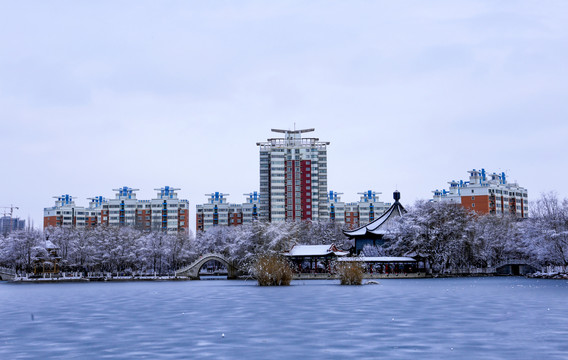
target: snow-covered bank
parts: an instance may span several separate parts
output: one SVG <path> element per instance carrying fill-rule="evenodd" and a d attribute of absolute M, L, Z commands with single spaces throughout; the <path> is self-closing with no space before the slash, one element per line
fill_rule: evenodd
<path fill-rule="evenodd" d="M 44 278 L 30 277 L 16 277 L 9 282 L 18 283 L 60 283 L 83 282 L 101 282 L 105 281 L 114 282 L 121 281 L 119 282 L 140 281 L 182 281 L 191 280 L 187 277 L 163 276 L 116 276 L 112 277 L 48 277 Z"/>
<path fill-rule="evenodd" d="M 528 277 L 532 278 L 553 279 L 561 279 L 568 280 L 568 273 L 564 272 L 536 272 L 536 273 L 528 275 Z"/>

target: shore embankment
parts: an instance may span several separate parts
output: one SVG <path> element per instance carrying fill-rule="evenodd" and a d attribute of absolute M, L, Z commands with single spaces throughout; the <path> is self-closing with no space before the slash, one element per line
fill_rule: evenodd
<path fill-rule="evenodd" d="M 142 281 L 184 281 L 191 279 L 187 277 L 175 276 L 105 276 L 83 277 L 19 277 L 17 276 L 7 281 L 14 283 L 75 283 L 98 282 L 119 282 Z"/>
<path fill-rule="evenodd" d="M 537 273 L 529 274 L 528 277 L 531 278 L 549 279 L 568 280 L 568 273 L 564 272 L 535 272 Z"/>
<path fill-rule="evenodd" d="M 91 276 L 87 277 L 77 276 L 54 276 L 50 277 L 24 276 L 17 276 L 7 281 L 13 283 L 77 283 L 100 282 L 165 281 L 182 281 L 197 280 L 184 276 L 159 276 L 149 275 L 147 276 Z M 466 273 L 452 274 L 446 273 L 435 274 L 420 272 L 418 273 L 384 273 L 364 274 L 363 278 L 367 280 L 382 279 L 410 279 L 443 278 L 459 278 L 480 277 L 511 276 L 511 275 L 492 273 Z M 295 273 L 292 280 L 334 280 L 339 278 L 337 274 L 323 273 Z M 568 280 L 568 273 L 560 272 L 535 272 L 537 273 L 523 275 L 529 278 Z M 241 276 L 237 279 L 246 280 L 254 279 L 250 276 Z M 203 276 L 208 277 L 205 273 Z"/>

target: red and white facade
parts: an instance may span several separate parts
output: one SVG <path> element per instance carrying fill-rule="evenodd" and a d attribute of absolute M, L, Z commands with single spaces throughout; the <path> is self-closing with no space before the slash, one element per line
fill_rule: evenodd
<path fill-rule="evenodd" d="M 527 189 L 521 187 L 516 183 L 509 183 L 504 172 L 499 174 L 495 173 L 488 174 L 484 169 L 478 170 L 474 169 L 467 172 L 470 174 L 469 181 L 449 181 L 450 186 L 449 190 L 434 190 L 433 201 L 439 201 L 459 204 L 464 207 L 477 213 L 484 214 L 511 214 L 523 218 L 528 217 L 529 210 Z"/>
<path fill-rule="evenodd" d="M 302 134 L 315 131 L 314 129 L 296 130 L 286 130 L 272 129 L 273 132 L 284 134 L 284 138 L 272 138 L 258 144 L 260 151 L 260 219 L 272 222 L 280 222 L 288 220 L 316 220 L 329 218 L 327 203 L 327 146 L 330 142 L 321 142 L 316 138 L 302 138 Z"/>
<path fill-rule="evenodd" d="M 85 227 L 85 207 L 76 206 L 72 196 L 67 194 L 59 196 L 56 196 L 55 206 L 48 208 L 44 208 L 44 228 L 60 226 L 65 226 L 83 228 Z"/>

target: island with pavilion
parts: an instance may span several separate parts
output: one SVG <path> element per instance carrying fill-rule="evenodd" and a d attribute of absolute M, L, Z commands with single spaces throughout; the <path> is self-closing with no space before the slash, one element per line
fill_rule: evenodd
<path fill-rule="evenodd" d="M 392 227 L 396 218 L 404 215 L 406 211 L 400 202 L 400 192 L 394 191 L 393 196 L 395 203 L 378 218 L 368 224 L 352 230 L 344 230 L 343 233 L 355 243 L 350 250 L 339 250 L 334 244 L 322 245 L 294 245 L 289 251 L 281 254 L 290 260 L 295 274 L 295 279 L 326 278 L 334 277 L 334 265 L 343 262 L 361 262 L 365 270 L 365 278 L 415 277 L 426 277 L 428 272 L 424 256 L 416 254 L 409 254 L 397 257 L 389 256 L 381 256 L 367 257 L 361 256 L 363 248 L 368 245 L 378 247 L 384 246 L 386 241 L 384 237 Z"/>

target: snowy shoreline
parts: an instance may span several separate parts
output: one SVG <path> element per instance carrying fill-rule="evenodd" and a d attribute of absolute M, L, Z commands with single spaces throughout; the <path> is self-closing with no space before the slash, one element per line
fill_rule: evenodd
<path fill-rule="evenodd" d="M 101 282 L 122 282 L 145 281 L 187 281 L 191 278 L 184 277 L 155 276 L 157 277 L 91 277 L 87 278 L 83 277 L 71 277 L 49 278 L 30 278 L 24 277 L 7 280 L 11 283 L 78 283 Z"/>
<path fill-rule="evenodd" d="M 141 281 L 145 282 L 156 281 L 196 281 L 190 277 L 168 276 L 162 276 L 134 277 L 121 276 L 117 277 L 71 277 L 49 278 L 39 278 L 17 277 L 6 282 L 12 283 L 78 283 L 101 282 L 137 282 Z M 371 275 L 367 274 L 363 279 L 367 280 L 392 279 L 421 279 L 444 278 L 461 278 L 484 277 L 506 277 L 510 275 L 471 273 L 473 274 L 422 274 L 422 276 L 405 276 L 402 274 L 381 274 L 380 276 L 376 274 Z M 551 279 L 568 280 L 568 273 L 556 272 L 537 272 L 533 274 L 528 274 L 523 277 L 539 279 Z M 326 274 L 301 274 L 304 276 L 294 276 L 293 280 L 338 280 L 337 276 Z M 236 280 L 251 280 L 251 277 L 240 277 Z"/>
<path fill-rule="evenodd" d="M 137 282 L 142 281 L 146 282 L 155 281 L 196 281 L 188 277 L 179 277 L 158 276 L 154 277 L 93 277 L 89 278 L 77 277 L 45 278 L 17 278 L 7 281 L 13 283 L 79 283 L 102 282 Z M 364 277 L 364 279 L 370 281 L 374 280 L 393 279 L 419 279 L 448 278 L 491 277 L 496 275 L 483 274 L 455 275 L 444 274 L 437 275 L 423 274 L 420 276 L 405 276 L 402 274 L 383 274 L 380 276 L 373 274 L 374 275 Z M 338 276 L 319 274 L 304 274 L 304 276 L 294 276 L 293 280 L 337 280 Z M 235 280 L 255 280 L 250 277 L 240 277 Z"/>
<path fill-rule="evenodd" d="M 564 280 L 568 280 L 568 273 L 564 272 L 538 272 L 528 275 L 529 278 L 550 279 Z"/>

